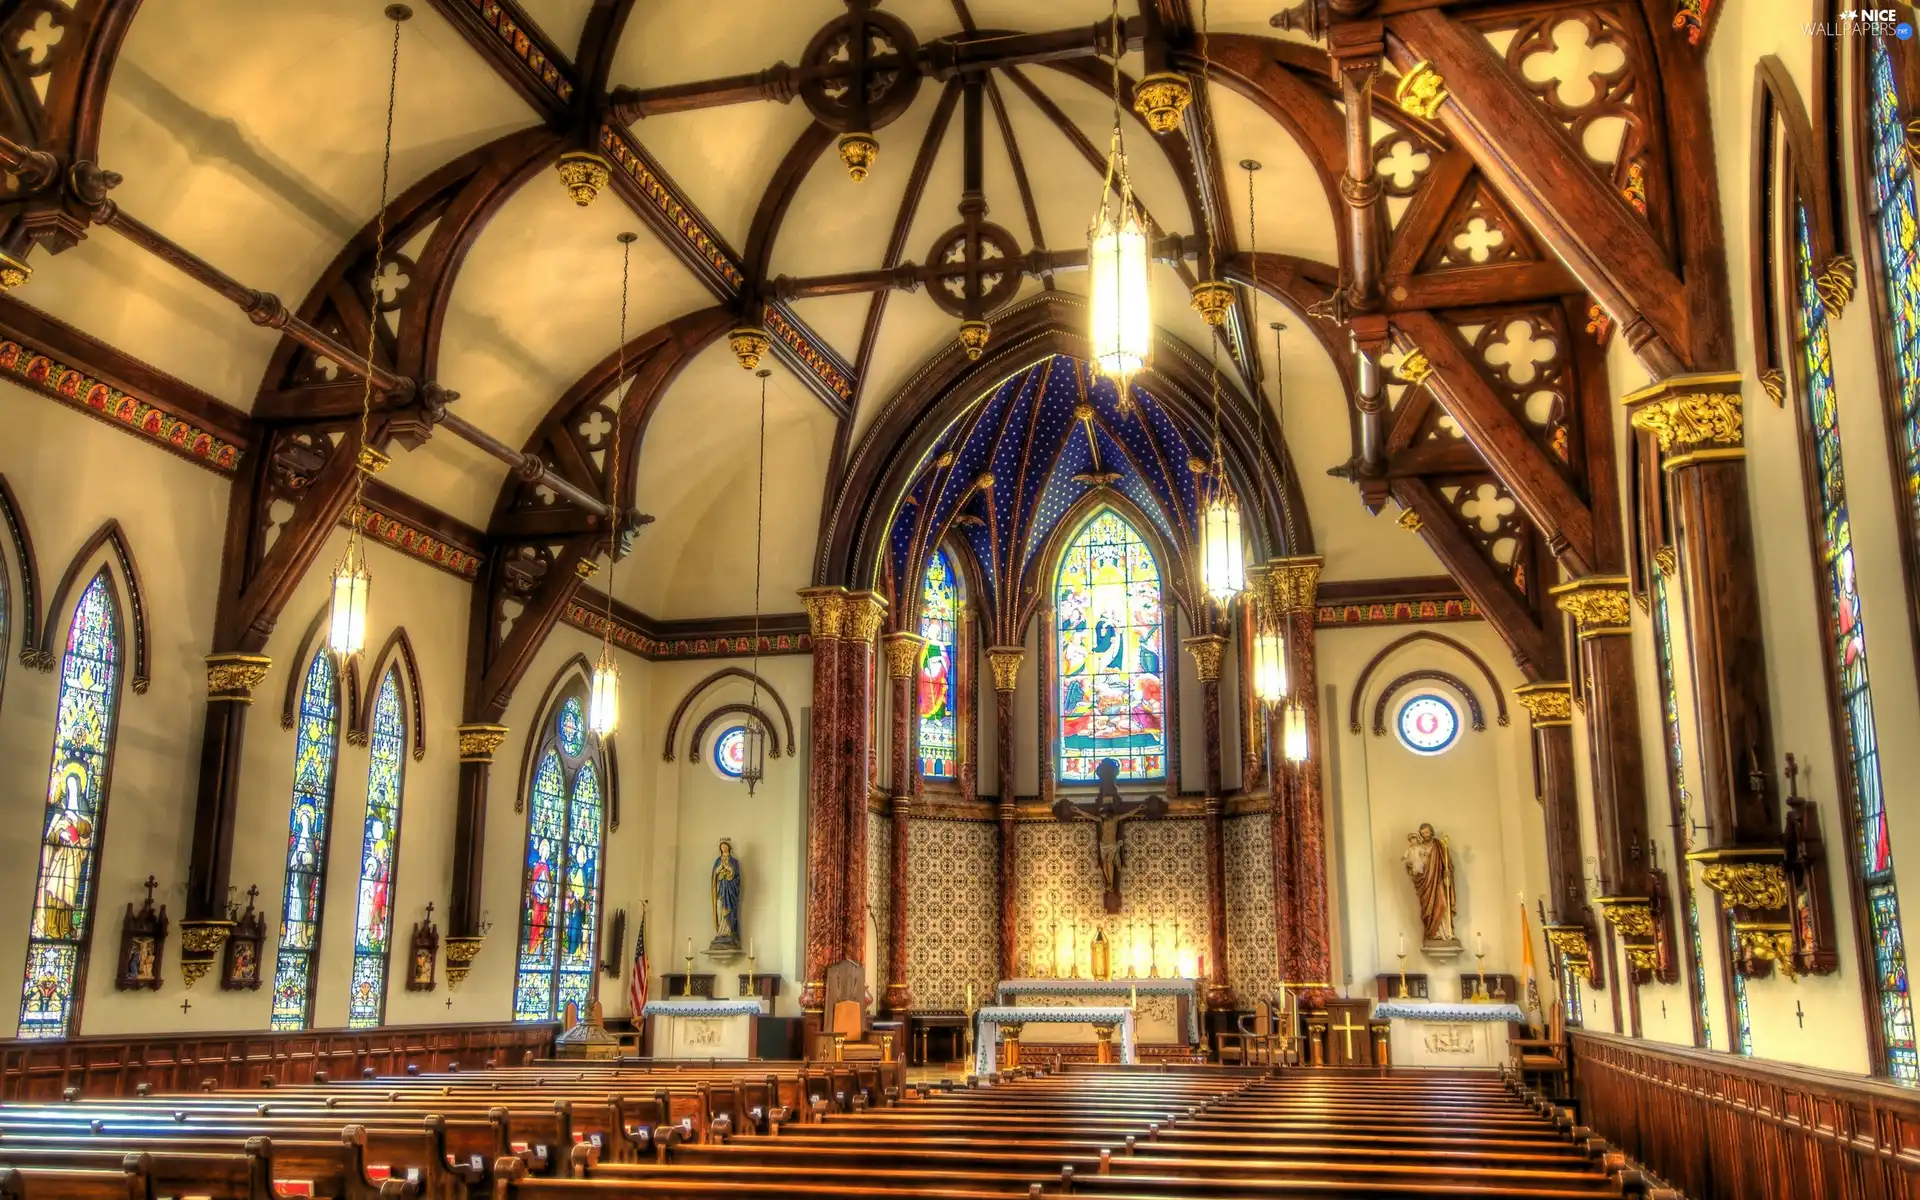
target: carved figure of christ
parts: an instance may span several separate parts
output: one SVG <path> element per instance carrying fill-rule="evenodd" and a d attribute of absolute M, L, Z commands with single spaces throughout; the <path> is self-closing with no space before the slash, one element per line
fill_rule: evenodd
<path fill-rule="evenodd" d="M 1136 816 L 1158 817 L 1165 814 L 1167 807 L 1164 797 L 1152 796 L 1140 801 L 1126 801 L 1120 796 L 1117 786 L 1118 764 L 1111 758 L 1100 761 L 1095 772 L 1100 789 L 1093 803 L 1079 803 L 1063 798 L 1056 801 L 1052 811 L 1056 818 L 1065 821 L 1080 820 L 1093 821 L 1097 826 L 1097 862 L 1102 880 L 1104 909 L 1110 914 L 1121 911 L 1120 870 L 1123 861 L 1121 825 Z"/>

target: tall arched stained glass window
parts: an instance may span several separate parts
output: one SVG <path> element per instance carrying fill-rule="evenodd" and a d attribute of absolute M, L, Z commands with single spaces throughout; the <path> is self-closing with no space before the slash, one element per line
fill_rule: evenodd
<path fill-rule="evenodd" d="M 959 588 L 951 560 L 945 550 L 936 550 L 929 562 L 923 589 L 919 632 L 926 640 L 917 680 L 919 720 L 918 751 L 922 778 L 952 781 L 957 773 L 959 720 L 957 689 Z"/>
<path fill-rule="evenodd" d="M 1824 617 L 1839 700 L 1839 720 L 1845 743 L 1854 831 L 1854 857 L 1865 895 L 1874 956 L 1873 972 L 1889 1074 L 1901 1082 L 1920 1083 L 1920 1054 L 1917 1050 L 1876 737 L 1862 607 L 1857 587 L 1826 311 L 1816 286 L 1806 209 L 1799 207 L 1794 213 L 1798 335 L 1802 349 L 1807 410 L 1819 504 L 1817 533 L 1826 603 Z"/>
<path fill-rule="evenodd" d="M 55 735 L 24 981 L 19 1033 L 21 1038 L 58 1038 L 73 1033 L 93 915 L 93 884 L 104 825 L 109 762 L 118 700 L 118 613 L 109 576 L 104 567 L 86 587 L 75 609 L 61 666 Z"/>
<path fill-rule="evenodd" d="M 1909 528 L 1920 533 L 1920 205 L 1916 205 L 1916 186 L 1900 112 L 1889 38 L 1866 37 L 1868 58 L 1867 85 L 1873 186 L 1867 201 L 1878 232 L 1877 245 L 1888 318 L 1887 334 L 1892 355 L 1890 384 L 1899 398 L 1900 426 L 1897 435 L 1903 469 L 1902 490 L 1909 509 Z"/>
<path fill-rule="evenodd" d="M 1682 907 L 1689 939 L 1689 959 L 1692 970 L 1692 988 L 1701 1044 L 1711 1046 L 1711 1024 L 1707 1001 L 1707 983 L 1700 918 L 1686 854 L 1694 850 L 1693 829 L 1685 805 L 1684 758 L 1671 626 L 1670 596 L 1664 570 L 1652 571 L 1653 596 L 1652 601 L 1657 666 L 1660 686 L 1670 789 L 1670 806 L 1680 850 Z"/>
<path fill-rule="evenodd" d="M 1164 670 L 1165 621 L 1160 570 L 1147 543 L 1127 520 L 1110 508 L 1092 515 L 1069 543 L 1058 569 L 1055 591 L 1060 779 L 1070 783 L 1091 782 L 1099 761 L 1112 757 L 1119 766 L 1119 780 L 1161 779 L 1166 773 Z"/>
<path fill-rule="evenodd" d="M 318 952 L 337 751 L 338 721 L 337 675 L 332 654 L 323 646 L 310 662 L 300 699 L 293 795 L 290 817 L 280 939 L 274 975 L 271 1029 L 301 1031 L 310 1025 L 314 968 Z"/>
<path fill-rule="evenodd" d="M 392 922 L 394 875 L 401 816 L 405 730 L 398 666 L 389 668 L 377 691 L 369 743 L 371 752 L 355 933 L 355 950 L 350 981 L 348 1027 L 371 1028 L 383 1023 Z"/>
<path fill-rule="evenodd" d="M 605 767 L 596 744 L 586 735 L 582 700 L 577 687 L 564 696 L 545 727 L 530 790 L 521 929 L 514 996 L 515 1021 L 559 1020 L 570 1002 L 583 1014 L 593 1000 L 603 844 Z"/>

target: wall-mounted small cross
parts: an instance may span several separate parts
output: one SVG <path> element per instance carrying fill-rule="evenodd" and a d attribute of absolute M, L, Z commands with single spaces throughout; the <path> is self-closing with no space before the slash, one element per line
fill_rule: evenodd
<path fill-rule="evenodd" d="M 259 893 L 259 889 L 257 885 L 251 885 L 246 893 L 249 901 L 247 908 L 249 912 L 253 910 Z"/>
<path fill-rule="evenodd" d="M 425 908 L 425 916 L 426 920 L 430 925 L 434 908 L 434 903 L 429 901 Z"/>
<path fill-rule="evenodd" d="M 445 1002 L 445 1007 L 450 1010 L 453 1004 L 453 999 L 449 996 Z"/>
<path fill-rule="evenodd" d="M 188 1012 L 191 1006 L 190 999 L 183 999 L 181 1010 L 184 1014 Z"/>
<path fill-rule="evenodd" d="M 1796 998 L 1796 1019 L 1797 1025 L 1804 1030 L 1804 1013 L 1800 1001 Z"/>
<path fill-rule="evenodd" d="M 158 885 L 156 877 L 150 874 L 144 885 L 147 893 L 147 903 L 150 907 L 154 892 Z"/>
<path fill-rule="evenodd" d="M 1660 1001 L 1661 1015 L 1664 1020 L 1668 1015 L 1666 1001 Z"/>

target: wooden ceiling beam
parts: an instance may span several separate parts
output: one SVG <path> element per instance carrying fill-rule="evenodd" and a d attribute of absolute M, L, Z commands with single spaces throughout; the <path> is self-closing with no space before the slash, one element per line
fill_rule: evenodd
<path fill-rule="evenodd" d="M 1420 535 L 1510 648 L 1517 664 L 1529 680 L 1564 679 L 1564 656 L 1557 635 L 1540 624 L 1533 613 L 1496 572 L 1460 528 L 1452 512 L 1427 480 L 1419 478 L 1399 478 L 1392 483 L 1394 500 L 1420 518 Z"/>
<path fill-rule="evenodd" d="M 1433 367 L 1426 386 L 1513 495 L 1558 557 L 1565 560 L 1576 576 L 1596 570 L 1593 513 L 1508 406 L 1497 395 L 1462 348 L 1454 334 L 1430 313 L 1401 313 L 1392 320 L 1403 349 L 1419 349 Z"/>

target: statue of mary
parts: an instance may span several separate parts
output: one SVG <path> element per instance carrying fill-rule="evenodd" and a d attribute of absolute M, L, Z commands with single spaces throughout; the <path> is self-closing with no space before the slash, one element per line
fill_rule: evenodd
<path fill-rule="evenodd" d="M 718 855 L 713 864 L 711 876 L 711 899 L 716 932 L 709 946 L 709 952 L 740 950 L 740 899 L 742 879 L 741 867 L 733 852 L 730 839 L 722 838 L 719 844 Z"/>

